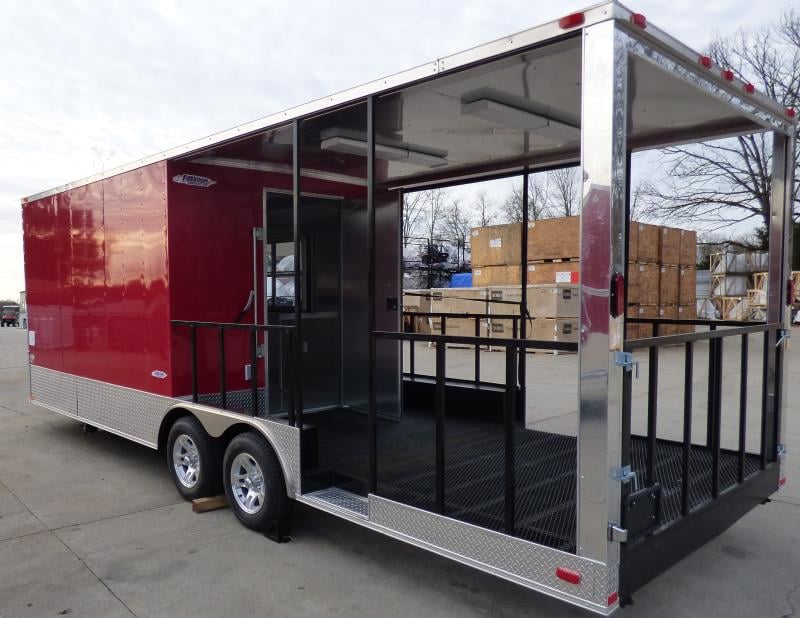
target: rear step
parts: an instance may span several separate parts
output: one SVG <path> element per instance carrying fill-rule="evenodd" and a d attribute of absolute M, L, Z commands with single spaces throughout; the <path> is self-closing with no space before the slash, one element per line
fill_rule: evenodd
<path fill-rule="evenodd" d="M 337 487 L 331 487 L 305 494 L 301 498 L 302 501 L 313 506 L 317 506 L 323 510 L 332 511 L 339 513 L 343 512 L 349 515 L 364 519 L 368 519 L 369 513 L 368 502 L 367 498 L 347 491 Z"/>

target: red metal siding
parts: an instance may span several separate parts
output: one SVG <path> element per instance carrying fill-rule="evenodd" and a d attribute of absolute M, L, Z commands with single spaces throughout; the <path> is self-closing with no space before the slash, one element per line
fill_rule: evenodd
<path fill-rule="evenodd" d="M 26 204 L 23 209 L 24 236 L 30 329 L 36 333 L 35 346 L 30 349 L 33 364 L 102 381 L 161 394 L 170 394 L 169 380 L 156 379 L 150 373 L 158 369 L 167 372 L 169 367 L 169 336 L 167 283 L 165 163 L 159 163 Z"/>

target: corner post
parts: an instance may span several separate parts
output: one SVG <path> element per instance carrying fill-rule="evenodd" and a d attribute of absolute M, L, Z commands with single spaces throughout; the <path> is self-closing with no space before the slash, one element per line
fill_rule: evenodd
<path fill-rule="evenodd" d="M 577 555 L 609 564 L 609 571 L 615 570 L 619 560 L 619 544 L 608 540 L 608 522 L 620 523 L 621 484 L 611 477 L 611 469 L 621 466 L 622 444 L 623 368 L 614 364 L 615 353 L 623 349 L 624 315 L 611 317 L 610 292 L 613 273 L 625 273 L 627 133 L 627 86 L 628 60 L 624 36 L 611 20 L 586 28 L 583 33 L 581 141 L 582 181 L 581 248 L 581 308 L 579 350 L 579 406 L 577 508 Z"/>

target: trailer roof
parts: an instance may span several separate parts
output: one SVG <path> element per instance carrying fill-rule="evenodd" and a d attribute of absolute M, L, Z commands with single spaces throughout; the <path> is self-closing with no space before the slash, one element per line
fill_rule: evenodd
<path fill-rule="evenodd" d="M 576 34 L 585 27 L 612 19 L 649 44 L 668 53 L 682 63 L 696 65 L 701 54 L 681 43 L 617 2 L 604 2 L 570 15 L 583 15 L 582 20 L 573 20 L 574 25 L 568 25 L 561 19 L 548 22 L 464 51 L 440 58 L 428 63 L 263 117 L 259 119 L 105 171 L 22 199 L 23 204 L 148 165 L 197 153 L 262 131 L 329 110 L 358 102 L 369 96 L 389 92 L 430 80 L 442 75 L 517 53 L 528 48 Z M 738 100 L 743 100 L 763 117 L 768 118 L 771 128 L 788 133 L 796 122 L 792 115 L 775 101 L 756 91 L 737 78 L 726 75 L 724 70 L 709 70 L 702 77 Z"/>

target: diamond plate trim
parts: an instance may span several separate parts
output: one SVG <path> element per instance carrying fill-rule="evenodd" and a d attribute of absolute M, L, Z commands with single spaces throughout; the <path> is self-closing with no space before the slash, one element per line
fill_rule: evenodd
<path fill-rule="evenodd" d="M 605 564 L 509 536 L 395 502 L 370 494 L 369 499 L 369 521 L 384 532 L 423 548 L 566 601 L 603 614 L 611 613 L 606 603 L 609 580 Z M 581 573 L 581 582 L 576 586 L 556 578 L 557 567 L 563 567 Z"/>
<path fill-rule="evenodd" d="M 351 514 L 366 518 L 368 517 L 368 499 L 336 487 L 327 488 L 303 495 L 308 500 L 315 500 L 326 504 L 336 509 L 341 509 L 347 511 Z"/>
<path fill-rule="evenodd" d="M 78 377 L 77 381 L 78 399 L 78 416 L 99 427 L 108 427 L 120 434 L 157 449 L 159 428 L 170 407 L 176 403 L 175 399 L 106 383 Z"/>
<path fill-rule="evenodd" d="M 77 417 L 77 389 L 76 376 L 55 371 L 34 365 L 30 365 L 30 391 L 31 401 L 38 404 L 64 413 L 73 417 Z"/>
<path fill-rule="evenodd" d="M 265 434 L 275 450 L 283 469 L 289 495 L 299 496 L 301 487 L 300 482 L 301 477 L 300 448 L 300 429 L 283 423 L 266 419 L 252 419 L 253 423 Z"/>

